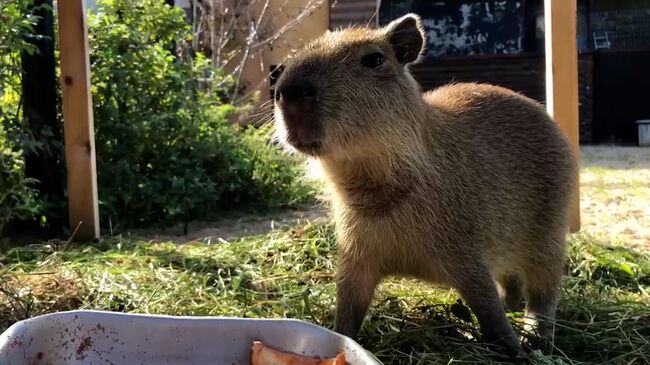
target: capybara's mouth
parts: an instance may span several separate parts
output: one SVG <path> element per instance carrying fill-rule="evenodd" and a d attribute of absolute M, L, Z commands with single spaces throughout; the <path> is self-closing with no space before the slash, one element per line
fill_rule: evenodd
<path fill-rule="evenodd" d="M 321 129 L 316 120 L 310 119 L 310 120 L 286 118 L 284 118 L 287 129 L 287 142 L 300 152 L 311 155 L 316 155 L 321 151 L 323 146 L 321 138 Z"/>

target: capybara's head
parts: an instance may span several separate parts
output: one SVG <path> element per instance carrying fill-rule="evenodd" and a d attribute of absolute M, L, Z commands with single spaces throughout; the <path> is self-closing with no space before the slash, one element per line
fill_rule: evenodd
<path fill-rule="evenodd" d="M 379 29 L 351 28 L 328 33 L 311 42 L 290 59 L 276 85 L 275 98 L 275 118 L 278 137 L 287 145 L 303 153 L 313 156 L 348 156 L 360 153 L 367 153 L 369 149 L 390 143 L 391 137 L 400 134 L 412 127 L 407 124 L 422 101 L 419 88 L 406 67 L 419 60 L 424 48 L 425 39 L 419 16 L 408 14 Z"/>

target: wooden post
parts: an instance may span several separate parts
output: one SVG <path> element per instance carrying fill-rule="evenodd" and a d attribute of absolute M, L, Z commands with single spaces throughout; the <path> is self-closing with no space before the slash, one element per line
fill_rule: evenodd
<path fill-rule="evenodd" d="M 577 160 L 579 157 L 579 109 L 578 76 L 577 29 L 577 0 L 545 0 L 545 43 L 546 65 L 546 96 L 547 110 L 567 136 Z M 569 224 L 571 232 L 580 231 L 579 172 L 576 178 L 576 187 L 569 214 Z"/>
<path fill-rule="evenodd" d="M 57 3 L 59 28 L 64 127 L 70 224 L 76 240 L 90 240 L 99 237 L 99 220 L 94 131 L 90 85 L 90 70 L 85 6 L 83 0 L 59 0 Z"/>

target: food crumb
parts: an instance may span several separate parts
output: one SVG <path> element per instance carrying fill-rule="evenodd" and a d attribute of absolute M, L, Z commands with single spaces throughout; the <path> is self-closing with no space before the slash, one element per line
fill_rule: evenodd
<path fill-rule="evenodd" d="M 90 337 L 86 337 L 84 338 L 83 338 L 76 352 L 77 358 L 77 360 L 82 360 L 86 357 L 84 353 L 92 346 L 92 341 Z"/>

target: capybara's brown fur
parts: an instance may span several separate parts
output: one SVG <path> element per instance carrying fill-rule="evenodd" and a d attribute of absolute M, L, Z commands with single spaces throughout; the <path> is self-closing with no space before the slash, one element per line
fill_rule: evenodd
<path fill-rule="evenodd" d="M 565 137 L 540 104 L 508 89 L 482 84 L 453 84 L 422 94 L 407 67 L 419 60 L 424 44 L 420 19 L 411 13 L 378 30 L 354 28 L 330 32 L 306 46 L 287 65 L 277 85 L 275 111 L 278 136 L 292 148 L 311 156 L 320 164 L 329 187 L 338 237 L 337 300 L 336 331 L 355 338 L 379 282 L 384 276 L 395 275 L 414 277 L 456 288 L 476 315 L 486 340 L 503 346 L 511 355 L 523 355 L 522 348 L 505 315 L 503 300 L 513 307 L 525 296 L 526 312 L 534 325 L 540 317 L 554 318 L 564 262 L 568 207 L 574 184 L 575 160 Z M 540 326 L 540 332 L 548 337 L 553 330 Z"/>

